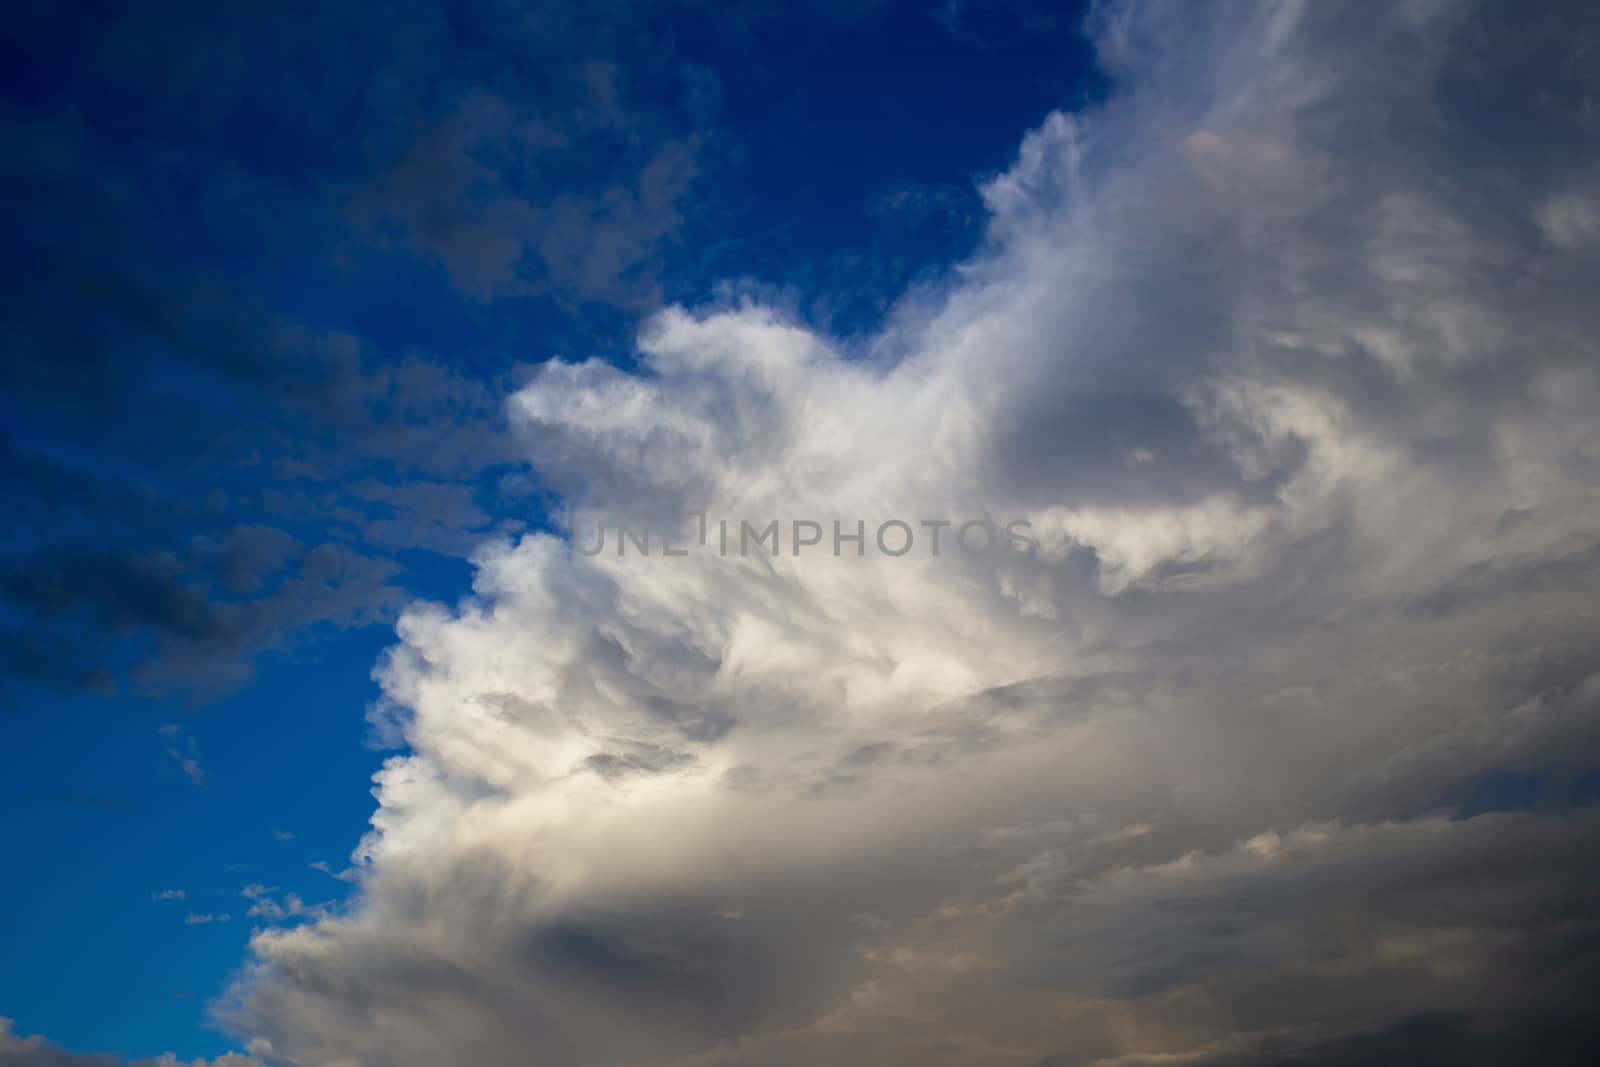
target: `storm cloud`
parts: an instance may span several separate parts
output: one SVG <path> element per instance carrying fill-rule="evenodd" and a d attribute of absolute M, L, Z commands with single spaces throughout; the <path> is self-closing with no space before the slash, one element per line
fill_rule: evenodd
<path fill-rule="evenodd" d="M 218 1011 L 271 1062 L 286 1064 L 1002 1064 L 1572 1062 L 1596 1037 L 1581 994 L 1594 983 L 1600 510 L 1597 506 L 1600 190 L 1600 22 L 1581 4 L 1171 5 L 1124 1 L 1097 7 L 1090 23 L 1113 90 L 1099 107 L 1046 118 L 980 192 L 989 214 L 985 247 L 938 286 L 909 293 L 868 344 L 845 347 L 756 301 L 663 310 L 641 331 L 637 367 L 555 361 L 542 366 L 508 408 L 526 459 L 561 495 L 558 522 L 591 512 L 655 523 L 672 516 L 1027 519 L 1039 550 L 1008 556 L 578 556 L 558 528 L 481 548 L 470 596 L 404 610 L 373 722 L 406 747 L 380 770 L 371 832 L 356 851 L 358 893 L 339 914 L 254 937 L 254 959 Z"/>

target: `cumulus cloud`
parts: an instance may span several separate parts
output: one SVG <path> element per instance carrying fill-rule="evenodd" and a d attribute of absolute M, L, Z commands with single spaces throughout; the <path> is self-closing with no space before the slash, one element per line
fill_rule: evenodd
<path fill-rule="evenodd" d="M 578 555 L 558 529 L 480 550 L 472 593 L 455 606 L 416 604 L 402 615 L 373 722 L 409 750 L 384 765 L 348 908 L 253 937 L 254 959 L 220 1011 L 275 1064 L 1060 1064 L 1377 1062 L 1401 1049 L 1415 1062 L 1573 1062 L 1596 962 L 1592 902 L 1600 532 L 1593 244 L 1572 195 L 1593 175 L 1597 81 L 1575 58 L 1597 26 L 1578 4 L 1514 13 L 1486 4 L 1185 6 L 1131 2 L 1098 8 L 1092 26 L 1116 91 L 1096 111 L 1048 117 L 981 192 L 990 214 L 988 244 L 937 293 L 909 297 L 865 350 L 851 352 L 757 304 L 661 312 L 642 334 L 636 372 L 597 362 L 547 364 L 511 404 L 529 460 L 561 498 L 564 523 L 602 515 L 693 534 L 693 518 L 1028 521 L 1036 550 L 890 558 L 881 553 Z"/>

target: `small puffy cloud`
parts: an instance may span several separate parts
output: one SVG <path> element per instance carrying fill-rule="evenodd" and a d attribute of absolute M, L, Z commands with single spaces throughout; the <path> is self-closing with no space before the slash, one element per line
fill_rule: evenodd
<path fill-rule="evenodd" d="M 261 896 L 253 901 L 246 913 L 248 918 L 257 918 L 270 922 L 280 922 L 295 918 L 318 919 L 329 914 L 331 902 L 307 904 L 297 894 L 287 893 L 280 900 L 270 896 Z"/>
<path fill-rule="evenodd" d="M 354 881 L 357 876 L 356 868 L 348 867 L 336 870 L 326 861 L 312 861 L 308 866 L 311 868 L 338 880 L 347 882 Z"/>

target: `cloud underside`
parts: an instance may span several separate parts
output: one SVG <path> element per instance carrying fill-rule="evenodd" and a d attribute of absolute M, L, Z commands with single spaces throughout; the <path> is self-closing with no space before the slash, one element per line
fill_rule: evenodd
<path fill-rule="evenodd" d="M 910 293 L 870 345 L 849 353 L 758 305 L 660 313 L 642 334 L 638 374 L 596 362 L 547 364 L 511 406 L 528 456 L 568 511 L 658 524 L 692 512 L 754 519 L 1026 519 L 1040 544 L 1029 554 L 582 557 L 543 533 L 481 552 L 470 598 L 405 611 L 374 720 L 409 748 L 384 766 L 354 905 L 292 929 L 262 932 L 222 1014 L 274 1063 L 304 1065 L 1389 1063 L 1574 1062 L 1595 1036 L 1581 994 L 1595 982 L 1595 738 L 1599 695 L 1599 308 L 1588 291 L 1600 259 L 1598 32 L 1592 10 L 1411 3 L 1388 5 L 1108 5 L 1093 24 L 1115 91 L 1096 111 L 1048 117 L 983 193 L 991 215 L 986 249 L 936 290 Z"/>
<path fill-rule="evenodd" d="M 118 1067 L 129 1062 L 119 1057 L 108 1055 L 74 1053 L 61 1048 L 38 1036 L 23 1037 L 16 1034 L 12 1020 L 0 1016 L 0 1067 Z M 227 1053 L 212 1060 L 181 1061 L 169 1052 L 161 1056 L 134 1061 L 127 1067 L 261 1067 L 259 1061 L 238 1053 Z"/>

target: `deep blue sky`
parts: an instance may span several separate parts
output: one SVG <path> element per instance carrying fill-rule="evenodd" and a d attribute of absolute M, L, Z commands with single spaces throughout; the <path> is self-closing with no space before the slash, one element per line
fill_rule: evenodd
<path fill-rule="evenodd" d="M 982 234 L 974 181 L 1006 165 L 1022 133 L 1053 108 L 1079 106 L 1098 90 L 1076 8 L 950 2 L 726 7 L 707 3 L 546 7 L 405 4 L 343 15 L 316 5 L 10 4 L 3 18 L 3 353 L 0 357 L 0 759 L 9 877 L 0 881 L 0 1014 L 74 1049 L 215 1056 L 231 1043 L 206 1025 L 206 1004 L 245 955 L 253 882 L 317 903 L 339 899 L 346 884 L 309 865 L 344 866 L 372 808 L 368 778 L 382 759 L 363 717 L 377 690 L 368 675 L 407 600 L 460 595 L 474 542 L 541 522 L 541 493 L 494 422 L 521 368 L 553 356 L 627 359 L 637 323 L 662 302 L 706 302 L 725 284 L 759 290 L 841 337 L 869 328 L 909 286 L 939 278 Z"/>

